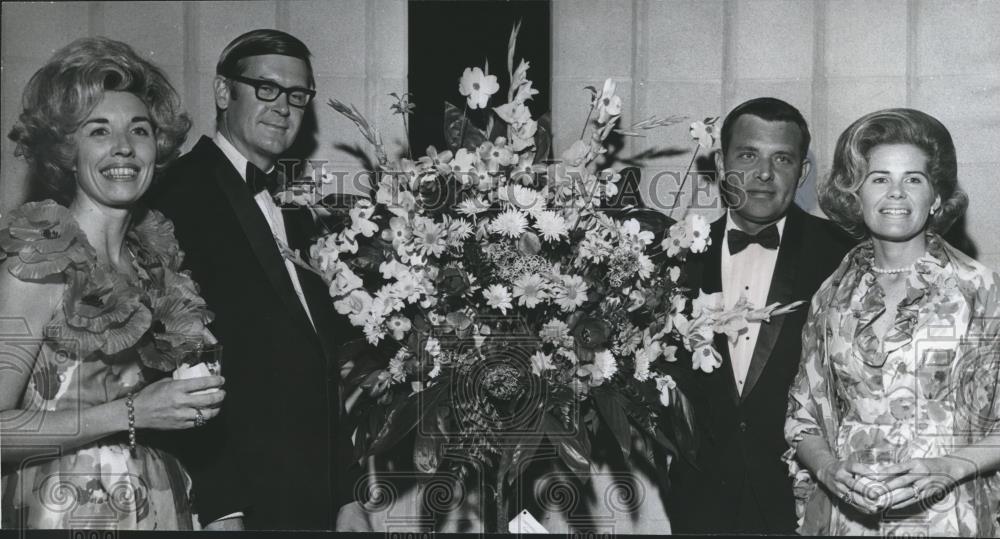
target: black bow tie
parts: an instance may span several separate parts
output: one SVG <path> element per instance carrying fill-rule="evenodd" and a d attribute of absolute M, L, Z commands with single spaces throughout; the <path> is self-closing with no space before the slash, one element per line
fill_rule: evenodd
<path fill-rule="evenodd" d="M 730 229 L 728 232 L 728 245 L 730 254 L 736 254 L 742 251 L 750 244 L 756 243 L 767 249 L 778 249 L 780 237 L 777 226 L 773 224 L 765 228 L 755 235 L 751 235 L 737 229 Z"/>
<path fill-rule="evenodd" d="M 278 191 L 279 181 L 277 167 L 272 168 L 271 173 L 265 173 L 252 163 L 248 162 L 246 169 L 246 176 L 247 184 L 253 197 L 261 192 L 267 190 L 272 196 Z"/>

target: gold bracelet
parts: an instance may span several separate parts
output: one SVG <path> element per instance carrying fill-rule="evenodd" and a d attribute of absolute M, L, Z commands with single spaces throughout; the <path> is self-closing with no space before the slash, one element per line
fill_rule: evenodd
<path fill-rule="evenodd" d="M 136 438 L 135 423 L 133 393 L 129 393 L 125 399 L 125 404 L 127 408 L 128 422 L 128 427 L 129 449 L 132 456 L 136 457 Z"/>

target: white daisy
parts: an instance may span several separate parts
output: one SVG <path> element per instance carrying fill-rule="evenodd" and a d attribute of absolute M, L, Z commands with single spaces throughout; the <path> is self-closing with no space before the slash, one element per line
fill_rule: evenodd
<path fill-rule="evenodd" d="M 513 296 L 518 299 L 518 304 L 530 308 L 534 308 L 541 301 L 549 298 L 543 278 L 537 274 L 526 274 L 517 279 L 513 285 Z"/>
<path fill-rule="evenodd" d="M 413 221 L 412 237 L 414 245 L 423 256 L 440 256 L 444 251 L 446 247 L 445 238 L 445 232 L 440 223 L 436 223 L 431 219 L 420 216 L 416 216 Z"/>
<path fill-rule="evenodd" d="M 600 370 L 603 378 L 608 379 L 612 377 L 618 370 L 617 361 L 608 349 L 595 354 L 594 363 Z"/>
<path fill-rule="evenodd" d="M 662 353 L 662 344 L 658 341 L 650 343 L 636 351 L 635 360 L 635 369 L 634 378 L 639 381 L 647 381 L 650 377 L 649 367 L 651 363 L 659 358 Z"/>
<path fill-rule="evenodd" d="M 555 242 L 559 241 L 563 237 L 568 237 L 568 225 L 565 219 L 559 214 L 549 211 L 541 211 L 535 217 L 535 227 L 546 241 Z"/>
<path fill-rule="evenodd" d="M 388 369 L 392 382 L 397 383 L 405 381 L 406 375 L 404 368 L 405 366 L 405 354 L 397 353 L 390 361 Z M 399 350 L 404 353 L 405 347 Z"/>
<path fill-rule="evenodd" d="M 643 254 L 639 254 L 637 258 L 638 272 L 641 279 L 649 279 L 656 268 L 655 265 L 647 255 Z"/>
<path fill-rule="evenodd" d="M 540 333 L 540 337 L 544 343 L 561 344 L 569 338 L 569 334 L 568 325 L 562 321 L 557 319 L 553 319 L 542 326 Z"/>
<path fill-rule="evenodd" d="M 498 191 L 499 199 L 509 204 L 514 208 L 524 211 L 531 215 L 536 214 L 545 209 L 545 202 L 541 195 L 538 191 L 517 184 L 511 183 L 505 186 Z"/>
<path fill-rule="evenodd" d="M 483 295 L 486 300 L 488 305 L 499 310 L 504 314 L 506 314 L 507 309 L 512 309 L 512 297 L 510 291 L 502 285 L 495 284 L 483 291 Z"/>
<path fill-rule="evenodd" d="M 423 288 L 414 276 L 409 273 L 402 273 L 397 276 L 397 281 L 391 285 L 390 294 L 393 296 L 411 303 L 419 300 L 420 295 L 423 291 Z"/>
<path fill-rule="evenodd" d="M 447 236 L 446 241 L 449 246 L 456 247 L 471 236 L 473 232 L 472 225 L 463 219 L 454 219 L 449 222 L 447 228 Z"/>
<path fill-rule="evenodd" d="M 511 238 L 519 238 L 528 225 L 527 220 L 523 212 L 512 208 L 503 212 L 492 220 L 489 225 L 489 231 L 507 236 Z"/>
<path fill-rule="evenodd" d="M 555 289 L 555 302 L 561 307 L 564 312 L 569 312 L 583 305 L 587 298 L 588 286 L 579 275 L 563 275 L 559 284 Z"/>
<path fill-rule="evenodd" d="M 373 345 L 377 345 L 384 336 L 385 334 L 379 326 L 374 324 L 366 324 L 363 331 L 365 335 L 368 342 Z"/>
<path fill-rule="evenodd" d="M 483 212 L 489 209 L 490 205 L 486 201 L 479 197 L 468 197 L 458 204 L 457 209 L 458 213 L 469 216 Z"/>

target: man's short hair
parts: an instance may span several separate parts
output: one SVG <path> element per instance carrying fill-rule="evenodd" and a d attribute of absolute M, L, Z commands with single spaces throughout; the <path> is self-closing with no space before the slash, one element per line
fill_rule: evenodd
<path fill-rule="evenodd" d="M 802 160 L 806 158 L 811 139 L 807 123 L 802 115 L 795 107 L 784 101 L 771 97 L 762 97 L 745 101 L 730 111 L 724 120 L 721 131 L 721 147 L 724 155 L 731 140 L 734 127 L 738 118 L 744 115 L 752 115 L 769 122 L 789 122 L 798 126 L 802 137 L 801 142 L 800 156 Z"/>
<path fill-rule="evenodd" d="M 243 34 L 236 38 L 223 50 L 217 63 L 216 74 L 224 76 L 231 75 L 242 75 L 245 67 L 244 59 L 255 56 L 266 55 L 282 55 L 300 59 L 306 64 L 308 71 L 308 82 L 311 87 L 315 87 L 315 83 L 310 59 L 311 53 L 306 45 L 296 37 L 282 31 L 271 29 L 257 29 Z"/>

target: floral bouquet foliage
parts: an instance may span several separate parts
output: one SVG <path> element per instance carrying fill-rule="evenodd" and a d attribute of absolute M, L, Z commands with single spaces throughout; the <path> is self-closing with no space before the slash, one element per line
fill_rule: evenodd
<path fill-rule="evenodd" d="M 694 296 L 682 287 L 684 256 L 709 246 L 709 225 L 698 215 L 675 222 L 656 211 L 614 204 L 622 174 L 599 165 L 607 137 L 615 130 L 623 107 L 612 80 L 592 89 L 585 133 L 554 161 L 544 160 L 549 148 L 547 124 L 531 116 L 532 85 L 526 60 L 514 67 L 515 26 L 508 55 L 509 90 L 506 103 L 493 108 L 486 130 L 473 125 L 461 110 L 444 128 L 453 150 L 428 149 L 426 155 L 390 166 L 379 134 L 356 109 L 331 100 L 332 107 L 354 121 L 375 148 L 379 164 L 369 197 L 354 200 L 331 231 L 311 246 L 309 267 L 325 277 L 335 309 L 363 331 L 365 342 L 350 342 L 346 356 L 354 365 L 346 383 L 364 389 L 351 411 L 358 419 L 357 456 L 384 453 L 416 429 L 415 466 L 426 473 L 471 464 L 489 471 L 499 499 L 542 444 L 555 446 L 563 462 L 582 477 L 591 470 L 591 438 L 602 428 L 611 433 L 626 458 L 641 446 L 641 457 L 653 461 L 655 447 L 675 454 L 693 451 L 689 409 L 667 370 L 682 349 L 693 355 L 693 367 L 709 373 L 722 363 L 712 344 L 716 332 L 736 338 L 750 321 L 785 312 L 773 306 L 758 310 L 743 302 L 734 310 L 722 310 L 720 294 Z M 458 86 L 470 109 L 483 108 L 500 86 L 487 67 L 466 69 Z M 625 136 L 674 121 L 652 118 L 619 132 Z M 405 118 L 413 108 L 408 95 L 397 96 L 393 109 Z M 711 137 L 711 119 L 697 137 Z M 675 416 L 669 433 L 664 426 L 669 413 Z"/>

